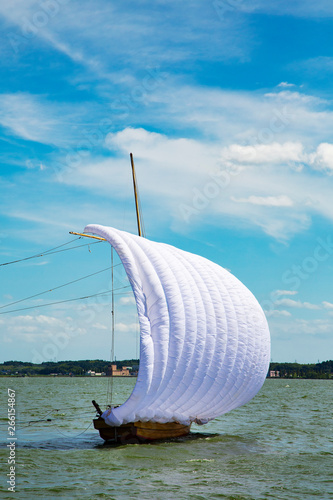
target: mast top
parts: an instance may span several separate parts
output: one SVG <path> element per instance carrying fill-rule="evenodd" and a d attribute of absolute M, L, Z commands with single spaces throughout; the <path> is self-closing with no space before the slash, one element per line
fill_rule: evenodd
<path fill-rule="evenodd" d="M 134 154 L 130 153 L 130 157 L 132 170 L 133 185 L 135 202 L 138 233 L 138 234 L 141 238 L 143 235 L 141 219 L 141 213 L 139 204 L 139 200 L 137 184 L 133 155 Z M 95 239 L 99 240 L 106 241 L 105 238 L 100 237 L 86 234 L 85 233 L 81 233 L 70 231 L 69 233 L 73 235 L 76 235 Z"/>
<path fill-rule="evenodd" d="M 140 216 L 140 212 L 138 200 L 138 194 L 136 177 L 134 163 L 133 155 L 134 154 L 130 153 L 130 157 L 132 170 L 133 186 L 134 192 L 136 211 L 137 220 L 138 234 L 140 236 L 142 236 L 141 223 Z"/>

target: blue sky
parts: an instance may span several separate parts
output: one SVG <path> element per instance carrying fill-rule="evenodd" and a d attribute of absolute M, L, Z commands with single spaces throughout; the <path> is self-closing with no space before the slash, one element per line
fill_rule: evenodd
<path fill-rule="evenodd" d="M 129 151 L 134 154 L 147 236 L 204 256 L 227 268 L 250 288 L 266 311 L 272 338 L 272 360 L 277 361 L 318 362 L 333 356 L 333 212 L 332 193 L 333 153 L 333 99 L 331 83 L 333 68 L 333 4 L 327 0 L 279 1 L 269 3 L 262 0 L 166 1 L 101 1 L 47 0 L 43 1 L 17 0 L 0 5 L 1 39 L 0 137 L 1 141 L 0 264 L 27 257 L 74 240 L 62 249 L 86 243 L 68 235 L 69 230 L 82 231 L 87 223 L 98 223 L 136 232 L 129 157 Z M 102 295 L 81 301 L 49 305 L 45 304 L 104 292 L 110 288 L 109 270 L 15 305 L 9 304 L 110 267 L 110 248 L 103 242 L 0 267 L 0 312 L 32 306 L 40 307 L 0 315 L 1 360 L 43 361 L 69 359 L 110 358 L 110 296 Z M 135 308 L 124 272 L 117 266 L 116 357 L 137 357 L 137 328 Z"/>

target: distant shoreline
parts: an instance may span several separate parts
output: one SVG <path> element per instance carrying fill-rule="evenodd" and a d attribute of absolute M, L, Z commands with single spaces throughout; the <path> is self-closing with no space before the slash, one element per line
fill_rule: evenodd
<path fill-rule="evenodd" d="M 51 375 L 53 374 L 47 375 L 37 375 L 39 374 L 33 375 L 15 374 L 1 375 L 0 373 L 0 378 L 83 378 L 88 379 L 90 378 L 95 379 L 114 378 L 118 379 L 119 378 L 123 378 L 128 379 L 137 378 L 137 375 L 121 376 L 114 376 L 92 377 L 85 375 L 77 375 L 61 374 Z M 267 376 L 265 380 L 295 380 L 293 381 L 300 380 L 326 380 L 333 381 L 333 376 L 327 377 L 271 377 Z"/>
<path fill-rule="evenodd" d="M 47 361 L 39 364 L 19 361 L 6 361 L 0 365 L 0 377 L 34 377 L 38 376 L 71 377 L 84 377 L 97 378 L 110 377 L 110 365 L 117 365 L 117 369 L 121 371 L 124 368 L 129 369 L 129 374 L 124 376 L 120 375 L 114 376 L 111 378 L 136 378 L 139 367 L 139 359 L 128 359 L 119 361 L 93 360 L 65 361 Z M 274 379 L 326 379 L 333 380 L 333 360 L 330 360 L 315 364 L 283 363 L 271 362 L 270 365 L 267 378 Z"/>

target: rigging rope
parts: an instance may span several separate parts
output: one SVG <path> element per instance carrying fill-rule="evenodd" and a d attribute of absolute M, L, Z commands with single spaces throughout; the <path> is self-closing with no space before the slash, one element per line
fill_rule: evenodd
<path fill-rule="evenodd" d="M 73 438 L 77 438 L 83 434 L 92 426 L 93 422 L 90 422 L 90 423 L 87 428 L 86 428 L 81 432 L 78 434 L 70 434 L 62 432 L 57 425 L 58 424 L 52 424 L 50 425 L 54 425 L 59 433 L 65 437 Z"/>
<path fill-rule="evenodd" d="M 94 294 L 76 298 L 64 300 L 60 301 L 52 302 L 45 304 L 23 308 L 7 311 L 0 312 L 0 315 L 7 314 L 14 312 L 22 311 L 26 310 L 39 308 L 57 304 L 86 299 L 98 296 L 110 294 L 111 290 L 106 290 L 106 291 Z M 126 286 L 118 288 L 114 290 L 119 290 L 123 289 L 128 288 L 131 286 L 129 285 Z M 119 293 L 115 295 L 120 295 L 123 293 Z M 123 292 L 126 293 L 130 293 L 128 292 Z"/>
<path fill-rule="evenodd" d="M 28 300 L 36 297 L 53 291 L 72 284 L 87 278 L 98 274 L 106 271 L 110 269 L 110 267 L 107 267 L 107 268 L 85 276 L 69 282 L 39 293 L 33 295 L 7 304 L 2 306 L 0 306 L 0 309 Z"/>
<path fill-rule="evenodd" d="M 21 262 L 35 258 L 43 257 L 57 253 L 63 252 L 78 248 L 95 244 L 104 243 L 104 241 L 98 241 L 81 245 L 79 245 L 69 248 L 60 250 L 56 250 L 59 248 L 74 242 L 80 239 L 83 239 L 80 237 L 78 238 L 77 238 L 52 249 L 45 251 L 39 254 L 36 254 L 32 256 L 0 264 L 0 267 Z"/>
<path fill-rule="evenodd" d="M 114 296 L 114 261 L 113 263 L 114 256 L 113 252 L 113 248 L 111 245 L 111 279 L 112 289 L 111 312 L 111 341 L 110 364 L 110 371 L 111 369 L 111 364 L 114 360 L 114 351 L 115 331 L 114 326 L 115 328 L 115 319 Z M 108 404 L 112 405 L 113 387 L 113 382 L 112 371 L 108 380 L 107 389 L 107 393 L 106 408 Z"/>

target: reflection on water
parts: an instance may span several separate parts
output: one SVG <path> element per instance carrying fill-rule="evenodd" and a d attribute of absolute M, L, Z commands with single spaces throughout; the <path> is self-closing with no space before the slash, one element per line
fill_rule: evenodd
<path fill-rule="evenodd" d="M 96 413 L 90 401 L 95 398 L 102 408 L 106 406 L 107 379 L 87 378 L 1 378 L 2 408 L 6 408 L 7 388 L 16 389 L 17 428 L 17 497 L 26 499 L 119 498 L 147 499 L 166 498 L 178 499 L 205 498 L 301 500 L 317 498 L 321 500 L 332 498 L 331 470 L 333 441 L 331 410 L 332 381 L 320 380 L 267 380 L 261 392 L 248 404 L 203 426 L 193 425 L 190 436 L 149 444 L 105 445 L 91 424 Z M 118 402 L 125 401 L 132 389 L 136 379 L 114 379 L 114 399 Z M 2 440 L 1 457 L 3 479 L 8 471 L 7 426 L 6 414 L 2 413 L 0 424 Z M 4 480 L 2 498 L 13 498 L 13 493 L 7 492 Z"/>

